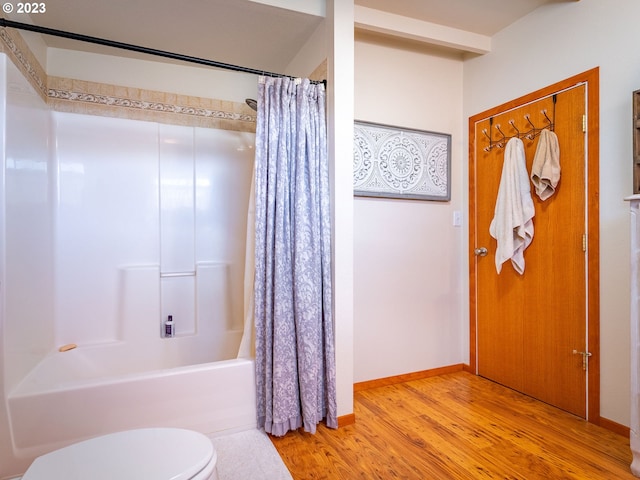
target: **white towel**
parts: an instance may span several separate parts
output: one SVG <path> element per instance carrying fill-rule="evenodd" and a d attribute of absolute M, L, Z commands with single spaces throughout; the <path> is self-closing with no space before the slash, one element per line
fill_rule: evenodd
<path fill-rule="evenodd" d="M 504 262 L 510 259 L 515 270 L 522 275 L 525 268 L 524 251 L 531 243 L 534 233 L 533 219 L 535 212 L 530 190 L 529 176 L 526 167 L 523 141 L 518 138 L 511 138 L 505 148 L 503 167 L 493 219 L 489 228 L 491 236 L 497 240 L 497 247 L 495 257 L 496 271 L 500 273 Z"/>
<path fill-rule="evenodd" d="M 531 175 L 531 180 L 535 187 L 536 192 L 540 199 L 544 201 L 554 194 L 558 183 L 560 179 L 560 164 L 559 159 L 560 151 L 557 136 L 555 132 L 545 129 L 540 134 L 532 166 Z"/>

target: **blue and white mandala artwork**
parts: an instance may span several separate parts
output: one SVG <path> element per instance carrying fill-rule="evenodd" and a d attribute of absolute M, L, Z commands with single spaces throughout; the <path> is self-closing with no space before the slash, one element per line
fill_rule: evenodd
<path fill-rule="evenodd" d="M 449 181 L 450 175 L 450 135 L 416 130 L 404 129 L 366 122 L 354 122 L 354 194 L 360 196 L 368 196 L 448 201 L 450 197 Z"/>

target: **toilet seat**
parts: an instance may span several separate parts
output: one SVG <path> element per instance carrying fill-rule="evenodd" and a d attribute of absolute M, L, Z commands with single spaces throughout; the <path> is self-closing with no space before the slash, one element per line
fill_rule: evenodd
<path fill-rule="evenodd" d="M 217 478 L 215 471 L 217 456 L 210 439 L 198 432 L 174 428 L 147 428 L 120 432 L 99 437 L 77 443 L 36 458 L 21 480 L 147 480 L 208 480 Z"/>

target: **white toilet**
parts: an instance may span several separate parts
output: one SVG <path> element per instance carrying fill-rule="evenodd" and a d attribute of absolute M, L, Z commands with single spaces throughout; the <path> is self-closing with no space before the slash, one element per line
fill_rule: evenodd
<path fill-rule="evenodd" d="M 193 431 L 174 428 L 150 428 L 125 431 L 94 438 L 71 445 L 36 458 L 21 480 L 213 480 L 218 480 L 216 468 L 217 456 L 211 440 L 203 434 Z"/>

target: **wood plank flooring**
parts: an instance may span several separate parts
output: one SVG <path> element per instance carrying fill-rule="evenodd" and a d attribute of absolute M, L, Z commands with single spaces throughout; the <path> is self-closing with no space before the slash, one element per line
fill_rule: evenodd
<path fill-rule="evenodd" d="M 354 408 L 357 423 L 335 430 L 320 425 L 315 436 L 298 430 L 280 438 L 270 437 L 295 480 L 408 479 L 433 480 L 460 479 L 509 479 L 528 480 L 587 479 L 592 480 L 635 479 L 629 468 L 631 457 L 628 439 L 569 414 L 465 371 L 356 392 Z"/>

